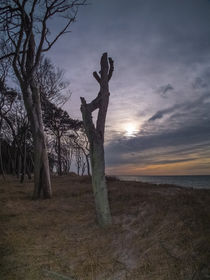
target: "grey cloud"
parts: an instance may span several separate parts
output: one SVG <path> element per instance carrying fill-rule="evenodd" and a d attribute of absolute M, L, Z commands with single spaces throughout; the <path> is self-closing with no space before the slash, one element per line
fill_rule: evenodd
<path fill-rule="evenodd" d="M 209 97 L 209 93 L 205 93 L 194 101 L 179 104 L 158 112 L 151 118 L 144 125 L 137 137 L 128 139 L 122 137 L 116 141 L 111 142 L 106 146 L 107 163 L 110 165 L 125 164 L 130 162 L 138 164 L 147 164 L 145 163 L 158 164 L 169 163 L 173 161 L 181 162 L 185 161 L 190 161 L 210 156 L 210 131 L 209 127 L 210 119 L 210 103 L 205 102 Z M 161 118 L 170 113 L 170 114 L 163 122 L 162 126 L 154 122 L 157 118 Z M 191 156 L 192 153 L 195 156 Z"/>
<path fill-rule="evenodd" d="M 175 106 L 162 110 L 161 110 L 157 112 L 148 120 L 149 122 L 154 121 L 158 119 L 164 118 L 163 117 L 164 115 L 174 112 L 178 107 L 179 109 L 179 105 L 175 105 Z"/>
<path fill-rule="evenodd" d="M 189 114 L 189 110 L 191 111 L 196 109 L 197 110 L 202 113 L 203 112 L 200 107 L 201 106 L 205 107 L 205 100 L 209 99 L 210 95 L 210 92 L 205 92 L 198 98 L 194 100 L 179 104 L 176 104 L 173 106 L 157 112 L 150 118 L 149 118 L 148 122 L 155 121 L 155 120 L 163 118 L 165 115 L 174 113 L 174 112 L 178 111 L 183 112 Z M 174 115 L 172 115 L 172 119 L 174 116 Z M 176 115 L 177 117 L 178 115 L 178 114 Z M 208 112 L 208 107 L 207 110 Z"/>
<path fill-rule="evenodd" d="M 210 141 L 209 121 L 205 121 L 199 126 L 190 126 L 182 128 L 172 131 L 165 131 L 158 134 L 143 136 L 140 135 L 134 138 L 120 140 L 110 144 L 106 147 L 107 151 L 112 153 L 116 150 L 119 150 L 127 152 L 144 151 L 142 150 L 152 149 L 171 146 L 190 145 L 202 142 Z"/>
<path fill-rule="evenodd" d="M 56 64 L 66 69 L 70 81 L 73 94 L 69 106 L 69 113 L 77 118 L 81 116 L 79 109 L 80 105 L 80 96 L 85 96 L 88 101 L 98 93 L 98 86 L 92 76 L 92 72 L 98 69 L 101 52 L 108 51 L 115 61 L 115 71 L 110 84 L 110 105 L 107 119 L 111 125 L 108 129 L 111 133 L 107 134 L 108 142 L 106 149 L 107 162 L 117 164 L 128 161 L 128 153 L 133 153 L 131 163 L 139 160 L 135 154 L 144 154 L 148 161 L 156 160 L 157 150 L 161 149 L 161 155 L 165 150 L 165 161 L 170 155 L 172 161 L 177 152 L 183 154 L 178 160 L 182 160 L 194 151 L 203 157 L 207 148 L 209 149 L 209 138 L 210 110 L 208 100 L 210 94 L 206 92 L 210 87 L 209 47 L 210 43 L 209 17 L 210 11 L 210 1 L 186 0 L 132 0 L 132 5 L 128 5 L 128 0 L 104 1 L 92 0 L 90 5 L 79 11 L 78 21 L 72 28 L 72 33 L 65 36 L 61 44 L 57 44 L 51 49 L 50 54 Z M 120 125 L 114 132 L 111 126 L 118 120 L 119 125 L 127 119 L 131 122 L 139 118 L 141 122 L 141 130 L 135 138 L 127 139 L 120 130 Z M 163 85 L 158 90 L 157 95 L 157 85 Z M 147 120 L 142 127 L 142 120 Z M 138 117 L 135 115 L 141 110 Z M 170 147 L 174 147 L 173 152 Z"/>
<path fill-rule="evenodd" d="M 183 162 L 190 162 L 196 160 L 198 159 L 196 157 L 192 158 L 188 158 L 186 160 L 186 158 L 184 159 L 182 158 L 174 160 L 164 159 L 166 160 L 160 160 L 154 157 L 152 157 L 152 161 L 151 161 L 151 157 L 147 158 L 145 161 L 144 159 L 144 163 L 152 164 L 150 163 L 152 162 L 153 165 L 166 164 L 180 163 Z"/>
<path fill-rule="evenodd" d="M 170 84 L 166 84 L 168 85 L 162 86 L 160 87 L 157 92 L 164 98 L 165 98 L 169 95 L 167 94 L 174 89 L 172 85 Z"/>
<path fill-rule="evenodd" d="M 198 156 L 197 158 L 201 157 L 209 156 L 210 144 L 210 137 L 209 126 L 206 122 L 206 125 L 204 125 L 198 129 L 198 127 L 191 127 L 168 133 L 167 132 L 157 135 L 144 136 L 142 137 L 140 136 L 134 139 L 123 140 L 119 142 L 111 143 L 106 147 L 106 157 L 108 165 L 123 164 L 131 162 L 134 163 L 150 163 L 154 164 L 155 162 L 162 163 L 161 158 L 164 154 L 168 162 L 169 158 L 173 159 L 179 155 L 181 158 L 177 162 L 183 161 L 189 157 L 191 153 L 195 154 L 197 152 Z M 128 156 L 131 152 L 136 153 L 136 157 L 132 154 L 132 159 Z M 191 158 L 190 156 L 190 160 L 195 159 L 195 157 Z M 162 150 L 161 154 L 157 151 Z M 199 143 L 199 147 L 197 147 L 197 143 Z M 147 157 L 144 155 L 147 154 Z"/>
<path fill-rule="evenodd" d="M 207 87 L 207 83 L 202 79 L 203 78 L 197 77 L 192 84 L 192 87 L 195 89 L 203 89 Z"/>

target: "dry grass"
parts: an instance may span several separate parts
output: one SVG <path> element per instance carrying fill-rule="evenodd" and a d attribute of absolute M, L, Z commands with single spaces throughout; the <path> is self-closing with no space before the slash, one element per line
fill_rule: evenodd
<path fill-rule="evenodd" d="M 57 275 L 49 272 L 55 272 L 73 279 L 84 280 L 137 280 L 187 280 L 210 279 L 210 191 L 204 190 L 190 190 L 166 186 L 158 186 L 134 182 L 124 182 L 109 180 L 109 186 L 113 225 L 107 229 L 100 229 L 96 224 L 93 198 L 90 181 L 87 177 L 53 177 L 54 197 L 50 200 L 34 201 L 30 198 L 33 186 L 32 181 L 21 184 L 10 177 L 6 183 L 0 179 L 0 257 L 0 280 L 40 280 L 61 279 Z"/>

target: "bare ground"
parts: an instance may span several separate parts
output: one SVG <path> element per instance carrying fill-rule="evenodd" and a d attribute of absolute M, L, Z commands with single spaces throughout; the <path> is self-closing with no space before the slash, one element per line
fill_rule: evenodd
<path fill-rule="evenodd" d="M 31 201 L 33 183 L 28 181 L 23 184 L 12 178 L 8 178 L 4 183 L 0 177 L 0 280 L 48 280 L 52 279 L 107 280 L 201 280 L 210 279 L 210 190 L 196 190 L 167 186 L 157 186 L 149 184 L 136 182 L 123 182 L 112 180 L 108 182 L 113 221 L 113 225 L 106 229 L 99 228 L 96 223 L 93 198 L 90 181 L 87 177 L 74 177 L 69 176 L 53 178 L 54 197 L 50 200 Z"/>

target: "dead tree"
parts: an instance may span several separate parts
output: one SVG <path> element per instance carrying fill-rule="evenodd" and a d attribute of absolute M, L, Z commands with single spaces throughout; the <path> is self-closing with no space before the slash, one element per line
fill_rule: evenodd
<path fill-rule="evenodd" d="M 101 69 L 99 73 L 95 72 L 92 74 L 100 86 L 100 90 L 97 97 L 89 103 L 86 103 L 86 100 L 81 96 L 81 110 L 85 129 L 90 145 L 90 155 L 92 170 L 92 182 L 95 200 L 97 219 L 98 223 L 102 226 L 106 226 L 111 224 L 111 216 L 106 183 L 105 176 L 104 146 L 104 139 L 105 121 L 108 107 L 109 99 L 109 80 L 111 79 L 114 68 L 113 65 L 113 61 L 111 58 L 107 58 L 107 53 L 104 53 L 101 58 Z M 92 112 L 96 110 L 98 108 L 98 114 L 97 118 L 96 125 L 94 125 L 92 117 Z"/>
<path fill-rule="evenodd" d="M 68 32 L 70 26 L 75 20 L 77 13 L 78 7 L 85 4 L 85 0 L 56 0 L 52 1 L 44 0 L 33 0 L 29 1 L 25 0 L 2 0 L 0 12 L 0 32 L 3 33 L 3 48 L 4 55 L 0 56 L 0 60 L 10 58 L 12 63 L 12 67 L 21 89 L 26 109 L 31 126 L 34 146 L 34 181 L 35 185 L 34 189 L 33 198 L 36 199 L 40 197 L 43 192 L 43 198 L 50 198 L 52 194 L 47 148 L 44 130 L 41 107 L 40 94 L 40 90 L 36 82 L 35 76 L 36 70 L 39 64 L 42 54 L 50 49 L 62 35 Z M 49 23 L 50 19 L 56 20 L 56 17 L 62 18 L 63 25 L 57 33 L 51 32 Z"/>

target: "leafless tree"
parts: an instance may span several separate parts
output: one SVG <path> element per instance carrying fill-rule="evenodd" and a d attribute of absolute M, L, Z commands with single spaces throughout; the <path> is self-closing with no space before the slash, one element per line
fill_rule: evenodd
<path fill-rule="evenodd" d="M 63 152 L 62 155 L 63 171 L 64 174 L 68 174 L 70 171 L 73 158 L 74 150 L 72 144 L 72 142 L 69 136 L 70 135 L 67 135 L 63 137 L 62 142 L 62 148 Z"/>
<path fill-rule="evenodd" d="M 74 134 L 72 135 L 71 136 L 72 143 L 75 148 L 80 148 L 85 158 L 86 163 L 84 164 L 85 170 L 87 167 L 87 173 L 89 177 L 91 175 L 90 168 L 89 157 L 90 159 L 90 153 L 89 142 L 86 134 L 84 128 L 83 124 L 79 130 L 74 130 Z"/>
<path fill-rule="evenodd" d="M 49 198 L 52 196 L 51 183 L 47 150 L 43 124 L 39 88 L 36 83 L 35 78 L 35 73 L 39 63 L 42 54 L 50 49 L 63 34 L 69 32 L 69 28 L 72 22 L 74 22 L 77 14 L 78 7 L 85 4 L 85 0 L 9 0 L 2 0 L 0 10 L 0 30 L 2 33 L 2 46 L 4 50 L 4 54 L 1 59 L 11 58 L 12 64 L 12 68 L 19 82 L 29 120 L 31 125 L 34 145 L 34 187 L 33 198 L 36 199 L 40 197 L 43 192 L 43 198 Z M 58 19 L 59 23 L 63 22 L 63 27 L 56 33 L 55 29 L 50 31 L 49 19 Z"/>
<path fill-rule="evenodd" d="M 81 147 L 77 147 L 76 146 L 74 156 L 75 156 L 75 160 L 77 172 L 78 177 L 80 175 L 80 171 L 82 167 L 82 152 L 80 148 Z"/>
<path fill-rule="evenodd" d="M 4 168 L 2 156 L 2 146 L 3 134 L 2 132 L 3 122 L 9 117 L 7 116 L 11 109 L 13 104 L 16 97 L 16 92 L 15 92 L 12 90 L 7 88 L 5 82 L 6 74 L 2 71 L 0 71 L 0 172 L 5 180 Z M 4 66 L 3 69 L 5 70 Z"/>
<path fill-rule="evenodd" d="M 109 99 L 109 80 L 111 79 L 114 68 L 112 59 L 107 57 L 107 53 L 104 53 L 101 58 L 101 69 L 99 73 L 95 72 L 92 74 L 100 86 L 100 90 L 97 97 L 90 103 L 86 103 L 86 101 L 82 96 L 81 99 L 82 104 L 81 109 L 85 130 L 89 141 L 90 147 L 90 154 L 92 170 L 92 182 L 95 199 L 96 208 L 96 212 L 98 221 L 101 226 L 106 226 L 111 224 L 111 217 L 106 184 L 105 175 L 104 147 L 104 139 L 105 121 L 108 107 Z M 98 114 L 96 124 L 96 126 L 94 125 L 92 116 L 92 112 L 96 110 L 98 108 Z"/>
<path fill-rule="evenodd" d="M 61 69 L 55 66 L 50 59 L 43 56 L 42 55 L 38 66 L 35 73 L 35 79 L 39 86 L 40 93 L 41 99 L 41 103 L 45 103 L 47 101 L 51 102 L 56 105 L 56 106 L 61 107 L 69 100 L 71 96 L 71 92 L 69 88 L 70 83 L 65 80 L 64 77 L 64 70 Z"/>
<path fill-rule="evenodd" d="M 79 129 L 81 126 L 81 121 L 75 120 L 71 118 L 67 112 L 59 107 L 56 106 L 52 103 L 46 100 L 44 106 L 44 120 L 46 131 L 56 138 L 55 146 L 55 150 L 57 155 L 58 161 L 58 174 L 61 175 L 63 174 L 62 162 L 63 154 L 63 137 L 71 133 L 70 132 L 71 130 L 75 131 Z"/>
<path fill-rule="evenodd" d="M 25 163 L 30 162 L 29 158 L 30 158 L 29 154 L 31 153 L 31 136 L 30 129 L 27 116 L 21 99 L 19 94 L 13 90 L 6 87 L 6 85 L 0 85 L 0 131 L 1 135 L 0 144 L 0 171 L 3 175 L 2 167 L 4 162 L 6 169 L 6 173 L 12 173 L 13 175 L 17 174 L 18 179 L 21 172 L 21 181 L 22 183 L 26 172 L 29 178 L 30 176 L 30 171 L 29 166 Z M 4 157 L 2 161 L 1 145 L 1 141 L 3 144 L 3 151 Z"/>

